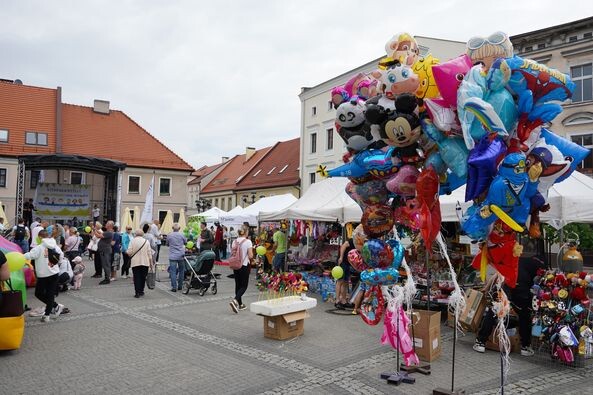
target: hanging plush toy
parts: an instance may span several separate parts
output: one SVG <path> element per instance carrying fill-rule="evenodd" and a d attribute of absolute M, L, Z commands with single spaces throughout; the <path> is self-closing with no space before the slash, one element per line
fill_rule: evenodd
<path fill-rule="evenodd" d="M 419 54 L 419 47 L 414 37 L 408 33 L 403 33 L 395 34 L 385 45 L 386 54 L 389 60 L 394 60 L 402 64 L 412 66 L 416 61 Z"/>

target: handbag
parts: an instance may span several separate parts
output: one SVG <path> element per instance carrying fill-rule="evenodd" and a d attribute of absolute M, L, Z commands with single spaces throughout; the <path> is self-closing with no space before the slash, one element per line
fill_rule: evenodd
<path fill-rule="evenodd" d="M 87 247 L 87 248 L 89 251 L 93 251 L 96 252 L 98 248 L 98 245 L 92 238 Z"/>
<path fill-rule="evenodd" d="M 531 332 L 533 337 L 540 337 L 542 334 L 543 329 L 542 324 L 540 319 L 539 318 L 533 326 L 532 325 L 532 330 Z"/>
<path fill-rule="evenodd" d="M 151 264 L 149 268 L 149 270 L 146 276 L 146 284 L 149 290 L 150 288 L 151 290 L 155 288 L 156 275 L 153 265 Z"/>
<path fill-rule="evenodd" d="M 7 280 L 6 283 L 10 290 L 0 292 L 0 317 L 16 317 L 20 316 L 24 314 L 24 308 L 20 289 L 15 291 L 12 287 L 11 280 Z"/>

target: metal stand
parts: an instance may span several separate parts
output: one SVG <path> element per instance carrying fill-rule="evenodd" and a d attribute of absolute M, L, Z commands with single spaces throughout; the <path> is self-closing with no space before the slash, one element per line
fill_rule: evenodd
<path fill-rule="evenodd" d="M 451 386 L 450 390 L 442 388 L 438 388 L 433 390 L 433 395 L 464 395 L 466 390 L 461 389 L 457 390 L 453 389 L 455 388 L 454 381 L 455 383 L 455 364 L 456 354 L 457 334 L 458 320 L 458 316 L 459 315 L 455 314 L 455 322 L 453 342 L 452 364 L 451 381 Z"/>
<path fill-rule="evenodd" d="M 415 384 L 415 378 L 410 377 L 408 373 L 404 371 L 402 373 L 401 369 L 397 369 L 399 370 L 395 372 L 384 372 L 380 374 L 380 378 L 387 381 L 388 384 L 393 384 L 398 385 L 402 383 L 411 384 Z M 398 368 L 401 364 L 399 346 L 398 344 L 397 353 L 397 364 Z M 400 324 L 399 326 L 400 316 L 400 312 L 398 309 L 397 314 L 397 325 L 399 330 Z"/>

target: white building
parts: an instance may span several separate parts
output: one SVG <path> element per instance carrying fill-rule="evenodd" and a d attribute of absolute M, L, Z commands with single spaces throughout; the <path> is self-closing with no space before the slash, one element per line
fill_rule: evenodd
<path fill-rule="evenodd" d="M 363 65 L 315 86 L 303 88 L 299 97 L 301 101 L 301 146 L 300 173 L 302 193 L 306 191 L 309 186 L 318 179 L 316 172 L 318 165 L 323 165 L 330 169 L 343 165 L 342 157 L 346 150 L 344 142 L 335 130 L 334 124 L 335 112 L 331 102 L 330 92 L 332 88 L 342 85 L 357 73 L 369 73 L 377 68 L 378 61 L 386 55 L 382 56 Z M 416 36 L 421 55 L 431 54 L 442 62 L 449 60 L 465 52 L 465 42 L 452 41 L 419 36 Z"/>

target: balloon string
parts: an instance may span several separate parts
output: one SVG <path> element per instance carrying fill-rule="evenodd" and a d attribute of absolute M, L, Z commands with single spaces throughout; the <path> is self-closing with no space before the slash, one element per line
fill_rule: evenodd
<path fill-rule="evenodd" d="M 446 245 L 443 237 L 441 232 L 439 232 L 436 238 L 438 244 L 440 249 L 441 255 L 444 256 L 448 264 L 451 277 L 454 287 L 454 291 L 450 294 L 449 301 L 449 308 L 454 312 L 455 316 L 455 322 L 459 322 L 459 316 L 464 310 L 466 306 L 466 302 L 465 295 L 463 291 L 458 284 L 457 275 L 454 269 L 447 251 Z M 456 330 L 460 330 L 459 326 Z"/>

